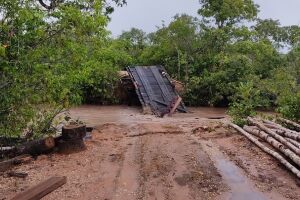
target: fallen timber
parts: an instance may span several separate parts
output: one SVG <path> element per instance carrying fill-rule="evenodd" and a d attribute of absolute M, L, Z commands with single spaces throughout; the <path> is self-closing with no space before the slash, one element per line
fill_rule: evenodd
<path fill-rule="evenodd" d="M 300 131 L 300 124 L 297 123 L 290 120 L 289 120 L 282 118 L 277 118 L 277 122 L 278 121 L 285 124 L 289 126 L 292 126 L 296 131 Z"/>
<path fill-rule="evenodd" d="M 300 154 L 300 149 L 296 147 L 291 143 L 289 142 L 283 137 L 279 135 L 275 132 L 272 130 L 268 128 L 262 123 L 250 117 L 247 118 L 250 123 L 256 126 L 260 129 L 267 133 L 283 144 L 289 148 L 295 153 L 299 156 Z"/>
<path fill-rule="evenodd" d="M 300 157 L 294 153 L 294 152 L 287 148 L 281 143 L 279 142 L 268 134 L 263 131 L 259 130 L 260 129 L 255 129 L 245 125 L 243 129 L 249 133 L 250 133 L 264 140 L 276 149 L 280 151 L 282 153 L 289 158 L 300 167 Z"/>
<path fill-rule="evenodd" d="M 273 129 L 279 134 L 282 136 L 290 138 L 297 141 L 300 141 L 300 134 L 299 132 L 288 129 L 278 124 L 277 124 L 274 122 L 267 120 L 263 120 L 265 126 L 271 129 Z"/>
<path fill-rule="evenodd" d="M 86 135 L 86 125 L 68 125 L 63 127 L 62 135 L 57 137 L 49 137 L 32 141 L 26 142 L 17 146 L 9 147 L 0 147 L 0 152 L 4 158 L 12 158 L 7 160 L 0 162 L 0 172 L 3 172 L 11 168 L 16 165 L 23 163 L 23 160 L 28 158 L 37 157 L 38 155 L 52 152 L 56 148 L 60 152 L 65 153 L 69 153 L 84 150 L 85 146 L 83 139 Z M 92 130 L 90 127 L 88 130 Z"/>
<path fill-rule="evenodd" d="M 300 148 L 300 143 L 292 139 L 288 138 L 286 138 L 288 141 L 298 148 Z"/>
<path fill-rule="evenodd" d="M 46 153 L 52 150 L 55 146 L 55 139 L 52 137 L 48 137 L 46 138 L 40 139 L 27 142 L 21 144 L 16 146 L 10 147 L 1 147 L 0 149 L 0 153 L 4 155 L 6 155 L 6 157 L 14 157 L 25 154 L 29 154 L 33 156 L 36 156 L 41 154 Z"/>
<path fill-rule="evenodd" d="M 294 166 L 290 163 L 281 155 L 275 151 L 267 147 L 257 139 L 254 136 L 243 129 L 235 124 L 231 123 L 228 125 L 233 128 L 250 140 L 252 142 L 255 144 L 265 152 L 277 159 L 283 165 L 300 179 L 300 171 Z"/>
<path fill-rule="evenodd" d="M 31 156 L 29 155 L 20 155 L 22 156 L 18 156 L 14 158 L 10 159 L 0 162 L 0 172 L 3 172 L 10 169 L 11 168 L 16 165 L 22 164 L 22 163 L 26 162 L 26 160 L 31 158 Z"/>

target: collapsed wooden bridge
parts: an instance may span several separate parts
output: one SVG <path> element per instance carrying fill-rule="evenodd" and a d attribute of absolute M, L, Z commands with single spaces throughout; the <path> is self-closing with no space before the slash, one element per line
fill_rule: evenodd
<path fill-rule="evenodd" d="M 153 113 L 158 116 L 162 117 L 167 114 L 171 115 L 175 111 L 183 112 L 187 112 L 186 108 L 181 98 L 178 94 L 171 80 L 164 67 L 160 66 L 147 66 L 149 67 L 141 66 L 136 66 L 134 67 L 128 67 L 127 70 L 135 87 L 136 92 L 144 110 L 146 110 L 150 108 Z"/>

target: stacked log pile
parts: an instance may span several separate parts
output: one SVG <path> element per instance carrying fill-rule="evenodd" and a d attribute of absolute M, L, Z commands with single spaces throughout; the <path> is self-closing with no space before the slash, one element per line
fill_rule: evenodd
<path fill-rule="evenodd" d="M 246 125 L 242 128 L 236 125 L 237 124 L 230 123 L 229 126 L 235 129 L 264 151 L 269 154 L 275 158 L 288 169 L 300 179 L 300 131 L 300 125 L 294 122 L 281 118 L 278 119 L 279 124 L 273 121 L 259 119 L 248 117 L 249 126 Z"/>

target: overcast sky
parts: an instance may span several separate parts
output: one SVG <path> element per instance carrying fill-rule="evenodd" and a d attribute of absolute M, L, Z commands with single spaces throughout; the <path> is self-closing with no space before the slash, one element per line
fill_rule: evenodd
<path fill-rule="evenodd" d="M 122 33 L 123 30 L 129 30 L 132 26 L 143 30 L 148 33 L 156 30 L 156 25 L 161 25 L 163 20 L 167 25 L 172 19 L 172 17 L 178 13 L 185 13 L 190 15 L 197 16 L 197 11 L 200 5 L 199 6 L 198 0 L 127 0 L 127 6 L 120 8 L 116 8 L 115 12 L 112 15 L 112 20 L 109 24 L 108 28 L 112 33 L 113 36 L 117 36 Z M 259 17 L 264 18 L 271 18 L 280 20 L 282 25 L 290 25 L 295 24 L 300 25 L 300 0 L 253 0 L 260 5 L 260 12 Z"/>

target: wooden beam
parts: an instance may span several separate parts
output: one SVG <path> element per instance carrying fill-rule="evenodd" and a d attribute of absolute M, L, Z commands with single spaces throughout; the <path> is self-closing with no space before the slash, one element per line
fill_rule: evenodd
<path fill-rule="evenodd" d="M 168 104 L 159 100 L 156 99 L 152 100 L 158 103 L 167 107 L 170 106 Z M 187 112 L 185 110 L 179 107 L 177 107 L 177 110 L 183 112 Z M 224 117 L 223 116 L 223 118 L 224 118 Z"/>
<path fill-rule="evenodd" d="M 65 176 L 63 177 L 52 177 L 42 182 L 35 186 L 16 195 L 12 200 L 38 200 L 55 190 L 66 183 L 67 180 Z"/>
<path fill-rule="evenodd" d="M 175 111 L 180 104 L 182 100 L 182 99 L 179 95 L 176 100 L 172 106 L 170 112 L 169 111 L 169 116 L 171 116 Z"/>

